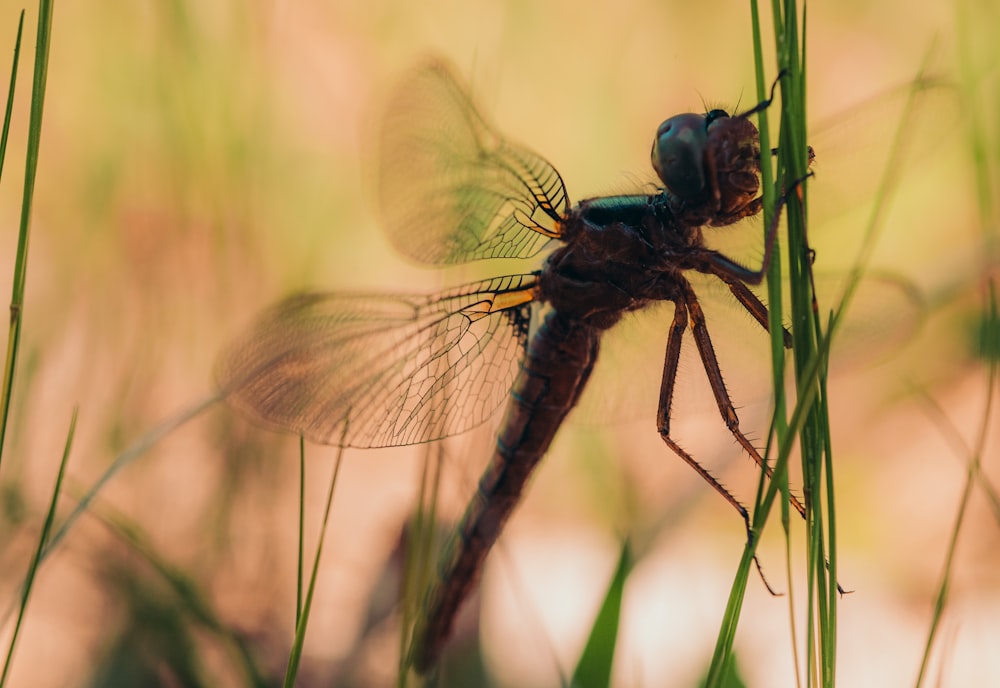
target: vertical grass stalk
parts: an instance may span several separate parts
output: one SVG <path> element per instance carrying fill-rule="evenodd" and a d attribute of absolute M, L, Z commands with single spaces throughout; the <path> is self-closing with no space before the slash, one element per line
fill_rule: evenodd
<path fill-rule="evenodd" d="M 31 213 L 39 155 L 41 131 L 47 78 L 53 7 L 53 0 L 40 0 L 28 133 L 24 183 L 10 310 L 11 314 L 3 381 L 0 393 L 0 458 L 3 451 L 20 340 L 26 278 Z M 10 91 L 13 95 L 14 80 L 12 75 Z M 20 43 L 21 31 L 19 26 L 18 43 Z M 8 103 L 9 110 L 11 97 Z"/>
<path fill-rule="evenodd" d="M 283 684 L 284 688 L 291 688 L 295 685 L 295 681 L 301 658 L 314 594 L 319 567 L 335 489 L 343 457 L 348 425 L 345 420 L 343 431 L 328 490 L 323 517 L 319 533 L 308 585 L 305 591 L 305 596 L 300 609 L 297 604 L 296 624 L 295 635 L 290 652 Z M 300 450 L 304 456 L 304 443 L 300 443 Z M 300 540 L 304 537 L 300 531 Z"/>
<path fill-rule="evenodd" d="M 794 341 L 793 358 L 795 382 L 793 404 L 786 397 L 782 326 L 784 322 L 782 256 L 776 250 L 767 277 L 775 409 L 767 448 L 777 446 L 773 480 L 769 484 L 761 477 L 752 520 L 753 539 L 747 546 L 734 579 L 707 684 L 719 685 L 729 664 L 742 601 L 758 541 L 780 490 L 787 556 L 792 557 L 787 466 L 796 439 L 802 456 L 803 490 L 806 512 L 807 598 L 805 683 L 831 685 L 835 683 L 836 574 L 831 447 L 825 385 L 827 343 L 824 339 L 812 288 L 812 253 L 807 243 L 807 179 L 809 151 L 806 139 L 805 17 L 794 0 L 773 0 L 771 4 L 776 53 L 774 73 L 780 74 L 780 131 L 775 170 L 772 164 L 767 110 L 759 115 L 764 226 L 768 228 L 782 205 L 787 219 L 786 240 L 790 319 Z M 751 15 L 758 100 L 766 99 L 768 86 L 757 2 L 751 1 Z M 790 601 L 796 677 L 802 683 L 793 605 Z"/>

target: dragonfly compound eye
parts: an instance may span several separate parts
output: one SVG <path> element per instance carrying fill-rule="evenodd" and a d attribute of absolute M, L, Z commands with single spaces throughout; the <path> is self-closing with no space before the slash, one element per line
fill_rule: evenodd
<path fill-rule="evenodd" d="M 707 144 L 707 134 L 706 117 L 698 114 L 688 113 L 669 118 L 660 125 L 653 143 L 651 154 L 652 165 L 665 186 L 672 194 L 684 198 L 693 197 L 705 187 L 704 164 L 704 156 Z"/>

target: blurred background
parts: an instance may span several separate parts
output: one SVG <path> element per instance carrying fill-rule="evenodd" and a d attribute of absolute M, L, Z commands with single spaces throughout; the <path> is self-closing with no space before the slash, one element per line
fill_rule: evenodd
<path fill-rule="evenodd" d="M 213 393 L 212 366 L 219 351 L 269 303 L 297 289 L 432 292 L 455 278 L 405 263 L 382 237 L 373 197 L 373 157 L 382 104 L 405 71 L 429 54 L 447 57 L 470 84 L 483 111 L 507 136 L 543 154 L 562 173 L 572 200 L 625 191 L 651 178 L 647 153 L 657 124 L 673 113 L 755 102 L 749 7 L 743 2 L 569 2 L 173 2 L 57 4 L 29 266 L 21 358 L 0 479 L 0 586 L 12 605 L 38 535 L 74 405 L 81 410 L 62 514 L 124 448 Z M 889 0 L 809 6 L 809 118 L 817 124 L 812 240 L 820 273 L 844 270 L 854 258 L 903 108 L 894 88 L 913 79 L 930 51 L 930 73 L 951 83 L 920 99 L 906 161 L 890 171 L 897 184 L 872 266 L 920 292 L 920 306 L 900 305 L 876 284 L 860 304 L 871 325 L 845 343 L 845 364 L 832 382 L 841 583 L 854 592 L 840 604 L 839 677 L 844 686 L 906 685 L 915 680 L 973 446 L 986 412 L 988 382 L 982 354 L 984 282 L 996 236 L 996 176 L 978 187 L 976 169 L 997 172 L 998 58 L 991 30 L 1000 20 L 997 4 L 972 0 L 920 5 Z M 298 440 L 254 427 L 220 403 L 170 434 L 114 480 L 38 576 L 11 679 L 12 686 L 247 685 L 280 683 L 294 630 L 298 481 Z M 730 507 L 662 445 L 654 429 L 655 396 L 636 395 L 635 411 L 606 424 L 577 419 L 561 433 L 494 553 L 450 651 L 455 685 L 552 686 L 575 665 L 626 535 L 638 543 L 640 558 L 628 583 L 615 676 L 617 686 L 695 685 L 708 664 L 745 535 Z M 392 609 L 400 534 L 416 502 L 425 449 L 347 451 L 336 492 L 299 684 L 377 686 L 394 683 L 400 620 Z M 1000 478 L 995 420 L 958 548 L 951 594 L 930 671 L 944 686 L 1000 683 L 1000 532 L 997 512 L 981 487 Z M 749 686 L 795 685 L 788 603 L 752 579 L 737 639 L 739 669 Z M 757 477 L 705 397 L 703 373 L 688 364 L 674 415 L 675 435 L 745 501 L 751 501 Z M 7 165 L 0 189 L 0 284 L 10 283 L 16 240 L 36 16 L 29 8 Z M 495 423 L 445 445 L 441 515 L 458 517 L 486 458 Z M 756 440 L 766 435 L 768 361 L 763 340 L 758 354 L 722 361 L 745 430 Z M 315 541 L 335 450 L 307 446 L 306 549 Z M 789 582 L 780 528 L 773 521 L 759 552 L 773 586 L 804 596 L 798 550 Z M 10 58 L 18 14 L 8 5 L 0 13 L 0 53 Z M 746 341 L 708 309 L 715 342 Z M 630 376 L 614 372 L 622 397 L 632 396 Z M 988 133 L 978 150 L 970 133 L 975 124 Z M 652 380 L 663 360 L 653 341 Z M 759 238 L 760 220 L 743 227 Z"/>

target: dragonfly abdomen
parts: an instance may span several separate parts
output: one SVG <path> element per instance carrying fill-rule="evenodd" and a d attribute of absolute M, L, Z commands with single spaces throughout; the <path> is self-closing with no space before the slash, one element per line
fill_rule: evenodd
<path fill-rule="evenodd" d="M 590 373 L 598 353 L 599 330 L 578 320 L 564 317 L 553 310 L 533 336 L 512 389 L 493 455 L 479 482 L 479 486 L 442 558 L 439 583 L 429 591 L 422 619 L 415 632 L 411 658 L 415 669 L 422 674 L 434 664 L 447 637 L 459 607 L 479 579 L 485 558 L 519 500 L 524 487 L 535 467 L 548 448 L 564 418 L 576 403 Z"/>

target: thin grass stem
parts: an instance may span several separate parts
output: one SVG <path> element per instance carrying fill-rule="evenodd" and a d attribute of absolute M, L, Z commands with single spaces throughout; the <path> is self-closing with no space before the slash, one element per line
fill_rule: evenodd
<path fill-rule="evenodd" d="M 295 685 L 295 681 L 301 658 L 313 599 L 316 586 L 316 582 L 332 505 L 334 493 L 342 462 L 349 424 L 345 421 L 337 455 L 328 490 L 323 517 L 319 533 L 309 581 L 301 611 L 297 618 L 295 634 L 290 652 L 283 684 L 284 688 L 291 688 Z"/>
<path fill-rule="evenodd" d="M 13 656 L 19 634 L 24 618 L 36 575 L 43 556 L 45 545 L 54 525 L 57 503 L 62 491 L 62 486 L 75 432 L 78 410 L 74 407 L 63 451 L 45 520 L 38 541 L 38 545 L 30 563 L 21 594 L 19 608 L 0 679 L 0 688 L 5 686 L 12 663 Z"/>

